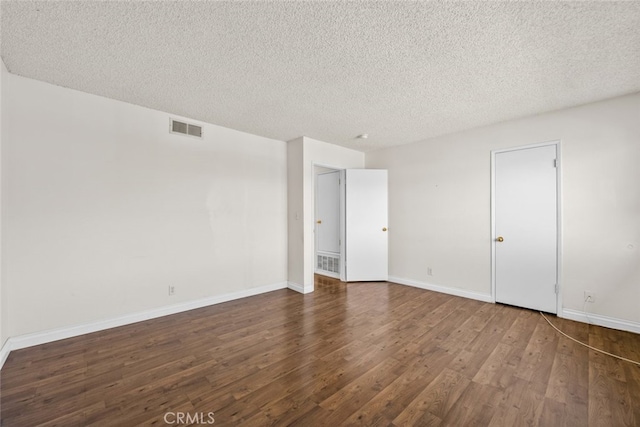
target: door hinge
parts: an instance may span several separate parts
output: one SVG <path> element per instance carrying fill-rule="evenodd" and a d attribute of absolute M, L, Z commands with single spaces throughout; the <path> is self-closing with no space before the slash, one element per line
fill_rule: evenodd
<path fill-rule="evenodd" d="M 555 284 L 555 293 L 558 294 L 559 292 L 559 285 L 557 284 Z"/>
<path fill-rule="evenodd" d="M 557 167 L 557 159 L 554 159 L 553 161 L 553 165 L 556 169 Z"/>

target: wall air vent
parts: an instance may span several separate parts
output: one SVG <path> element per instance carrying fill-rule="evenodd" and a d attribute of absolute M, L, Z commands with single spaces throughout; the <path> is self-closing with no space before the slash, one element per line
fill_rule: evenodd
<path fill-rule="evenodd" d="M 202 138 L 202 127 L 198 125 L 188 123 L 179 121 L 178 120 L 170 119 L 170 132 L 200 138 Z"/>

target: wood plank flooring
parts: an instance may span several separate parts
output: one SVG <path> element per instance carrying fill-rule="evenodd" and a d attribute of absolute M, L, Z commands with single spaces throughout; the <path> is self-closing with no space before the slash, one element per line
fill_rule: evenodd
<path fill-rule="evenodd" d="M 88 426 L 193 425 L 210 423 L 210 411 L 215 425 L 382 426 L 514 426 L 519 425 L 566 426 L 640 426 L 640 367 L 589 350 L 557 334 L 537 312 L 501 305 L 486 303 L 389 283 L 343 283 L 317 276 L 315 293 L 302 295 L 288 289 L 12 352 L 0 374 L 0 413 L 3 426 Z M 640 336 L 551 317 L 551 321 L 570 335 L 628 358 L 640 361 Z"/>

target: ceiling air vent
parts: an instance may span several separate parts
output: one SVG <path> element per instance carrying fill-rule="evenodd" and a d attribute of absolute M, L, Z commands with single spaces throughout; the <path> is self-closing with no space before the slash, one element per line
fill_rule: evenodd
<path fill-rule="evenodd" d="M 202 138 L 202 127 L 198 125 L 188 123 L 170 119 L 170 132 L 180 134 L 191 136 L 199 138 Z"/>

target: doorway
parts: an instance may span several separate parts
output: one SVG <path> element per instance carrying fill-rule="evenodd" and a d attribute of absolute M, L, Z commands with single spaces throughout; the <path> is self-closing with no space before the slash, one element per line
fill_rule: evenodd
<path fill-rule="evenodd" d="M 341 225 L 340 214 L 341 210 L 340 193 L 340 171 L 316 167 L 315 216 L 315 273 L 335 278 L 340 278 L 341 268 Z"/>
<path fill-rule="evenodd" d="M 355 169 L 335 170 L 315 166 L 315 221 L 314 225 L 315 247 L 315 274 L 338 278 L 344 282 L 363 281 L 386 281 L 388 277 L 388 201 L 387 170 Z"/>
<path fill-rule="evenodd" d="M 548 143 L 492 152 L 492 227 L 493 289 L 496 302 L 552 313 L 558 313 L 559 278 L 559 261 L 559 142 Z"/>

